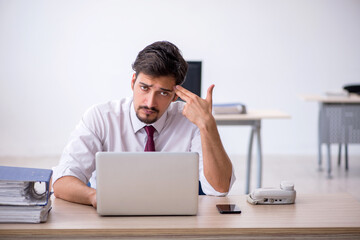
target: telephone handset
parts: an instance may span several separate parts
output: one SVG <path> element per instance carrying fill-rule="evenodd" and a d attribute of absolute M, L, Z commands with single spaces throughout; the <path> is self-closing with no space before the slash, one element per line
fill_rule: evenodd
<path fill-rule="evenodd" d="M 252 204 L 265 204 L 269 205 L 288 204 L 293 204 L 295 201 L 296 196 L 296 192 L 294 189 L 294 184 L 291 182 L 286 181 L 282 181 L 280 184 L 280 189 L 278 188 L 260 188 L 256 189 L 251 193 L 247 196 L 247 201 Z"/>

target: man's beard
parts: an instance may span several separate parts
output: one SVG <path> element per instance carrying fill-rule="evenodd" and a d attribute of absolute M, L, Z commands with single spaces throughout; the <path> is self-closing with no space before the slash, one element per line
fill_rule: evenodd
<path fill-rule="evenodd" d="M 139 111 L 142 109 L 150 110 L 156 113 L 160 113 L 159 112 L 159 110 L 153 107 L 151 108 L 144 106 L 139 106 L 136 112 L 136 115 L 138 119 L 142 122 L 147 124 L 151 124 L 157 121 L 158 119 L 158 114 L 152 119 L 149 119 L 150 114 L 146 114 L 146 117 L 144 118 L 140 116 Z"/>

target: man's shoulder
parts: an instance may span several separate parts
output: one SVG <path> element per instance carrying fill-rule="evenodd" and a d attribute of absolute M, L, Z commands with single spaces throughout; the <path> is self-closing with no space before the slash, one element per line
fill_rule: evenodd
<path fill-rule="evenodd" d="M 169 107 L 168 109 L 168 113 L 173 114 L 181 114 L 182 116 L 183 107 L 184 109 L 185 102 L 181 101 L 175 101 L 177 102 L 172 102 Z"/>
<path fill-rule="evenodd" d="M 85 114 L 88 115 L 88 114 L 93 115 L 104 115 L 113 114 L 118 115 L 129 110 L 132 100 L 132 98 L 122 98 L 124 99 L 116 100 L 111 100 L 106 102 L 100 103 L 93 105 L 87 110 Z"/>

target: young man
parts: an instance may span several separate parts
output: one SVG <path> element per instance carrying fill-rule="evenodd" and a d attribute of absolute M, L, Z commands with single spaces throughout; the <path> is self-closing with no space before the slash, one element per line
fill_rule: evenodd
<path fill-rule="evenodd" d="M 148 136 L 148 125 L 153 127 L 153 136 L 156 151 L 173 152 L 198 152 L 200 157 L 199 162 L 199 178 L 203 192 L 209 195 L 222 196 L 226 195 L 235 180 L 231 163 L 222 145 L 214 117 L 212 115 L 212 95 L 214 84 L 209 87 L 206 98 L 202 99 L 196 95 L 180 86 L 183 82 L 187 71 L 187 64 L 177 47 L 169 42 L 164 41 L 153 43 L 142 50 L 138 55 L 133 65 L 134 72 L 131 82 L 133 97 L 94 106 L 87 111 L 73 133 L 64 151 L 58 166 L 54 168 L 53 181 L 53 187 L 55 196 L 69 201 L 96 206 L 96 182 L 95 155 L 97 151 L 124 152 L 144 151 Z M 176 102 L 178 96 L 186 102 Z M 90 181 L 92 188 L 86 185 Z"/>

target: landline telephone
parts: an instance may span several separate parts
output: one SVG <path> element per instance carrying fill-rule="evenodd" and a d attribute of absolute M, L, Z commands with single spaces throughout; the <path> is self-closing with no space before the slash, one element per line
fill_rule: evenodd
<path fill-rule="evenodd" d="M 282 181 L 280 184 L 280 188 L 260 188 L 256 189 L 251 193 L 247 196 L 247 201 L 252 204 L 263 204 L 270 205 L 289 204 L 293 204 L 295 201 L 296 196 L 296 192 L 294 189 L 294 185 L 292 182 L 286 181 Z"/>

